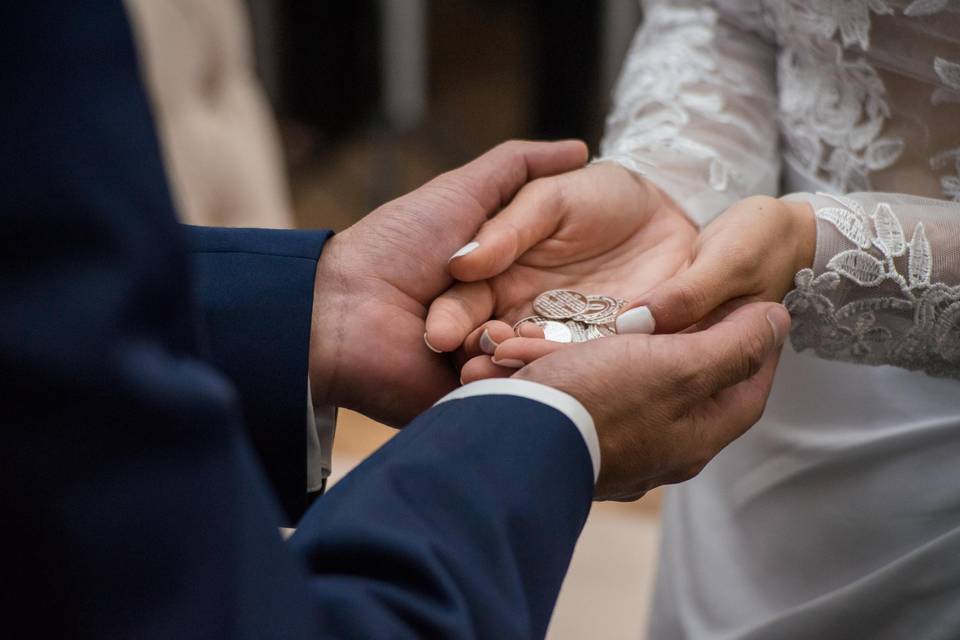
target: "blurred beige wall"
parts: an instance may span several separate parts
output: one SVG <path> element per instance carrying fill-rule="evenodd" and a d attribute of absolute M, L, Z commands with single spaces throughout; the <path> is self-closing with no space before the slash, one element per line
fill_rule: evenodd
<path fill-rule="evenodd" d="M 254 70 L 249 25 L 244 5 L 238 0 L 125 0 L 137 41 L 141 65 L 154 112 L 168 176 L 181 220 L 193 224 L 216 226 L 293 227 L 293 217 L 276 124 Z"/>

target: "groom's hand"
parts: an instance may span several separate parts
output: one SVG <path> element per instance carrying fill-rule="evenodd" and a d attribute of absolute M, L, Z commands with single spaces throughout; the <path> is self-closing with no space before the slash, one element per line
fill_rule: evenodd
<path fill-rule="evenodd" d="M 722 448 L 741 435 L 761 417 L 769 393 L 782 343 L 789 332 L 791 318 L 780 304 L 754 303 L 741 307 L 708 329 L 694 333 L 666 335 L 621 335 L 565 347 L 538 359 L 516 372 L 513 377 L 536 381 L 569 393 L 581 402 L 594 419 L 600 445 L 601 468 L 596 488 L 596 499 L 633 500 L 659 485 L 684 481 L 696 475 Z M 535 339 L 515 338 L 520 342 Z"/>
<path fill-rule="evenodd" d="M 461 168 L 445 173 L 415 191 L 386 204 L 328 242 L 318 263 L 310 352 L 310 375 L 314 402 L 356 409 L 389 424 L 404 424 L 458 384 L 458 376 L 447 358 L 424 348 L 424 321 L 429 304 L 452 284 L 446 265 L 452 253 L 475 235 L 482 224 L 510 202 L 518 190 L 532 180 L 582 167 L 587 158 L 587 148 L 579 141 L 543 142 L 514 141 L 502 144 Z"/>

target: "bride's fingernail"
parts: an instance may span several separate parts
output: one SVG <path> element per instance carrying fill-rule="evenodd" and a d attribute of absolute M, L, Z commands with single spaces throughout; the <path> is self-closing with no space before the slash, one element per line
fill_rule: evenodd
<path fill-rule="evenodd" d="M 429 349 L 435 353 L 442 353 L 444 352 L 438 349 L 437 349 L 431 345 L 427 337 L 427 333 L 424 333 L 423 338 L 425 344 Z"/>
<path fill-rule="evenodd" d="M 652 334 L 655 329 L 655 321 L 649 309 L 645 306 L 641 306 L 627 311 L 621 314 L 616 320 L 616 328 L 618 334 Z"/>
<path fill-rule="evenodd" d="M 521 368 L 526 365 L 522 360 L 514 359 L 507 358 L 500 360 L 493 358 L 492 363 L 498 366 L 517 369 Z"/>
<path fill-rule="evenodd" d="M 493 355 L 495 352 L 498 345 L 490 336 L 488 330 L 484 329 L 479 340 L 479 345 L 482 352 L 489 355 Z"/>
<path fill-rule="evenodd" d="M 464 256 L 470 253 L 476 249 L 480 246 L 478 242 L 472 241 L 462 247 L 449 258 L 448 262 L 460 257 Z"/>

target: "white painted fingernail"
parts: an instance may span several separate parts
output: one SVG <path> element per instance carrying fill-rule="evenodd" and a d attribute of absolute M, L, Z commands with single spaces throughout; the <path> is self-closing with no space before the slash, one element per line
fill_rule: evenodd
<path fill-rule="evenodd" d="M 429 349 L 435 353 L 443 353 L 441 350 L 437 349 L 431 345 L 427 338 L 427 333 L 424 333 L 423 338 L 424 342 Z"/>
<path fill-rule="evenodd" d="M 472 241 L 462 247 L 456 252 L 451 256 L 448 262 L 460 257 L 464 256 L 470 253 L 476 249 L 480 246 L 478 242 Z"/>
<path fill-rule="evenodd" d="M 490 336 L 486 328 L 482 333 L 479 341 L 479 345 L 482 352 L 489 355 L 493 355 L 498 345 Z"/>
<path fill-rule="evenodd" d="M 618 334 L 652 334 L 655 329 L 655 321 L 649 309 L 645 306 L 641 306 L 627 311 L 621 314 L 616 320 L 616 328 Z"/>
<path fill-rule="evenodd" d="M 493 358 L 492 361 L 495 365 L 504 367 L 517 369 L 521 368 L 526 365 L 523 361 L 516 359 L 510 359 L 508 358 L 500 360 Z"/>

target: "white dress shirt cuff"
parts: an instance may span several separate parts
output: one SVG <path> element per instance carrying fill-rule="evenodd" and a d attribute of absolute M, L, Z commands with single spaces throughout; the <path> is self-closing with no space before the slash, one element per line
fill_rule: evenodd
<path fill-rule="evenodd" d="M 306 415 L 307 431 L 306 465 L 307 475 L 307 492 L 314 493 L 321 490 L 324 486 L 324 481 L 330 474 L 332 467 L 332 451 L 336 425 L 336 407 L 329 406 L 313 407 L 310 382 L 308 375 L 307 388 L 307 411 Z"/>
<path fill-rule="evenodd" d="M 584 406 L 574 397 L 557 389 L 531 381 L 512 378 L 500 378 L 477 381 L 463 386 L 446 395 L 435 404 L 439 404 L 453 400 L 486 395 L 509 395 L 529 399 L 551 407 L 565 415 L 575 426 L 581 434 L 591 460 L 595 483 L 600 469 L 600 450 L 598 436 L 593 419 Z"/>

